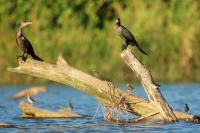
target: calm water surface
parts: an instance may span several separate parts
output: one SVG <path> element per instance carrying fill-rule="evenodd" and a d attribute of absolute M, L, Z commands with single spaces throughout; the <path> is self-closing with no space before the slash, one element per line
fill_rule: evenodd
<path fill-rule="evenodd" d="M 200 132 L 200 124 L 194 124 L 186 122 L 182 122 L 178 123 L 168 124 L 156 122 L 152 123 L 149 122 L 133 124 L 122 125 L 114 124 L 109 123 L 103 120 L 102 109 L 100 108 L 95 119 L 92 118 L 98 105 L 97 101 L 93 98 L 89 96 L 71 88 L 65 86 L 57 85 L 47 85 L 48 89 L 48 93 L 42 93 L 33 97 L 38 101 L 35 104 L 36 106 L 55 111 L 60 108 L 65 107 L 68 103 L 69 98 L 74 104 L 74 112 L 85 116 L 85 118 L 79 119 L 42 119 L 38 120 L 30 119 L 24 119 L 20 118 L 21 113 L 18 107 L 20 100 L 11 100 L 10 97 L 19 91 L 26 88 L 31 86 L 0 86 L 0 122 L 4 122 L 18 126 L 17 128 L 9 129 L 0 129 L 0 132 L 4 133 L 9 132 L 73 132 L 96 132 L 94 133 L 103 132 L 139 132 L 167 132 L 165 133 L 172 132 Z M 186 102 L 190 108 L 190 113 L 200 115 L 199 107 L 200 103 L 200 84 L 174 84 L 172 85 L 162 85 L 161 90 L 164 96 L 167 100 L 171 106 L 173 108 L 178 111 L 183 111 L 183 107 Z M 135 86 L 135 94 L 144 98 L 147 98 L 143 90 L 140 86 Z M 122 85 L 118 85 L 123 91 L 126 88 Z M 25 100 L 27 99 L 20 99 Z"/>

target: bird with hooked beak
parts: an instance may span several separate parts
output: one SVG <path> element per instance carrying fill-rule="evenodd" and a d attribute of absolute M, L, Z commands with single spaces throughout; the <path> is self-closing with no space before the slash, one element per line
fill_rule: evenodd
<path fill-rule="evenodd" d="M 18 45 L 23 52 L 22 56 L 19 56 L 25 61 L 28 57 L 28 55 L 31 55 L 33 59 L 40 61 L 43 61 L 41 58 L 36 55 L 30 42 L 23 34 L 23 28 L 25 28 L 27 26 L 32 24 L 32 22 L 21 22 L 17 33 L 16 40 Z M 26 53 L 26 57 L 25 55 Z"/>
<path fill-rule="evenodd" d="M 121 24 L 121 22 L 119 18 L 116 19 L 115 28 L 120 37 L 124 40 L 125 44 L 123 44 L 122 49 L 122 50 L 126 49 L 129 45 L 136 46 L 139 50 L 141 52 L 146 55 L 148 55 L 139 45 L 136 40 L 132 33 L 125 27 Z"/>

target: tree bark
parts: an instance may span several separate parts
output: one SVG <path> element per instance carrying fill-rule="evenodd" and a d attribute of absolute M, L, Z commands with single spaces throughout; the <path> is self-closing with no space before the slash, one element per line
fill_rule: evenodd
<path fill-rule="evenodd" d="M 23 101 L 21 102 L 20 102 L 19 106 L 22 111 L 22 118 L 32 118 L 36 119 L 39 118 L 81 118 L 82 116 L 69 111 L 66 109 L 61 109 L 56 112 L 46 110 L 36 107 L 31 104 L 27 103 Z"/>
<path fill-rule="evenodd" d="M 105 81 L 99 79 L 83 72 L 72 67 L 65 61 L 61 55 L 60 55 L 56 64 L 51 64 L 44 62 L 37 61 L 29 58 L 24 63 L 20 58 L 19 60 L 19 64 L 20 66 L 16 68 L 8 68 L 8 71 L 30 75 L 36 77 L 42 78 L 54 81 L 63 84 L 73 87 L 75 89 L 77 89 L 94 97 L 101 103 L 105 106 L 115 107 L 117 107 L 112 105 L 117 104 L 115 103 L 122 104 L 119 102 L 123 101 L 124 105 L 125 106 L 123 110 L 130 113 L 134 114 L 138 116 L 142 119 L 145 118 L 145 120 L 166 120 L 164 119 L 163 118 L 163 114 L 161 114 L 160 110 L 157 109 L 154 103 L 145 100 L 136 96 L 123 92 L 114 86 L 112 83 Z M 186 120 L 193 121 L 195 116 L 184 113 L 178 112 L 174 112 L 176 116 L 179 120 Z"/>
<path fill-rule="evenodd" d="M 145 90 L 145 91 L 148 96 L 149 101 L 156 107 L 161 114 L 165 121 L 170 122 L 176 121 L 178 120 L 176 117 L 176 116 L 173 111 L 170 107 L 167 102 L 162 95 L 159 89 L 159 86 L 155 83 L 151 74 L 150 70 L 146 67 L 132 54 L 130 49 L 128 48 L 121 53 L 121 57 L 123 58 L 125 63 L 133 70 L 137 77 L 140 81 Z"/>
<path fill-rule="evenodd" d="M 11 98 L 15 100 L 16 99 L 18 99 L 23 98 L 28 96 L 29 93 L 31 95 L 29 96 L 37 95 L 35 94 L 47 92 L 47 88 L 42 86 L 36 86 L 38 87 L 33 87 L 23 90 L 19 92 L 13 96 Z"/>

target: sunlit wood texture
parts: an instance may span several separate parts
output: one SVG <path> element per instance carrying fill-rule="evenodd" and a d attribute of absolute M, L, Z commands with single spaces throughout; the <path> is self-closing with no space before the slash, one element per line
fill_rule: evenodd
<path fill-rule="evenodd" d="M 42 86 L 36 86 L 34 87 L 28 88 L 19 92 L 10 98 L 14 99 L 18 99 L 23 98 L 28 96 L 29 93 L 31 96 L 35 95 L 39 93 L 42 93 L 47 92 L 47 88 Z"/>
<path fill-rule="evenodd" d="M 8 71 L 30 75 L 36 77 L 42 78 L 54 81 L 63 84 L 73 87 L 75 89 L 77 89 L 94 97 L 102 104 L 105 106 L 115 107 L 113 105 L 118 101 L 119 101 L 123 98 L 126 104 L 126 108 L 124 108 L 124 110 L 133 114 L 138 115 L 136 116 L 143 118 L 147 118 L 144 120 L 163 120 L 163 117 L 160 112 L 155 106 L 152 102 L 147 101 L 143 99 L 133 95 L 129 95 L 128 93 L 123 92 L 117 88 L 113 86 L 110 82 L 104 81 L 83 72 L 71 66 L 65 61 L 61 55 L 58 58 L 58 59 L 56 64 L 51 64 L 44 62 L 37 61 L 29 58 L 24 63 L 20 58 L 19 61 L 19 67 L 15 68 L 8 68 Z M 179 112 L 175 112 L 177 118 L 183 120 L 193 120 L 193 115 L 191 115 Z M 151 114 L 155 114 L 156 115 L 151 115 Z"/>
<path fill-rule="evenodd" d="M 21 102 L 20 102 L 19 106 L 22 112 L 22 117 L 25 118 L 35 118 L 33 119 L 40 118 L 80 118 L 83 116 L 74 113 L 72 112 L 67 111 L 59 110 L 56 112 L 50 111 L 36 107 L 33 105 L 29 103 L 23 101 Z"/>
<path fill-rule="evenodd" d="M 171 122 L 176 121 L 178 120 L 175 115 L 173 111 L 170 107 L 169 105 L 162 95 L 159 89 L 159 86 L 156 85 L 151 74 L 150 70 L 143 64 L 134 56 L 129 48 L 128 48 L 122 52 L 121 55 L 121 56 L 126 64 L 131 68 L 133 72 L 134 72 L 141 83 L 145 91 L 148 96 L 149 101 L 150 101 L 161 114 L 165 121 Z M 144 57 L 147 58 L 148 58 L 148 56 Z"/>
<path fill-rule="evenodd" d="M 14 125 L 12 125 L 2 122 L 0 122 L 0 128 L 18 128 Z"/>

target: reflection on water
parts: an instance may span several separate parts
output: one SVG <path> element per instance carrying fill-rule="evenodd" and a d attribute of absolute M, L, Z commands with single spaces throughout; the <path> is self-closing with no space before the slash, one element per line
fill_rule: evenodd
<path fill-rule="evenodd" d="M 159 132 L 195 132 L 195 133 L 200 131 L 200 125 L 186 122 L 175 123 L 173 124 L 168 124 L 160 122 L 146 122 L 142 123 L 121 125 L 113 124 L 107 122 L 103 120 L 103 115 L 102 110 L 100 107 L 95 119 L 92 118 L 98 106 L 98 104 L 95 99 L 87 95 L 73 89 L 64 86 L 54 85 L 48 85 L 49 90 L 48 93 L 44 93 L 34 96 L 37 102 L 35 104 L 36 106 L 51 110 L 56 110 L 63 107 L 68 105 L 68 100 L 71 99 L 74 104 L 74 111 L 79 114 L 86 116 L 80 119 L 36 119 L 38 120 L 30 119 L 24 119 L 20 118 L 20 111 L 18 107 L 19 100 L 14 101 L 9 98 L 22 89 L 26 88 L 28 86 L 2 86 L 0 89 L 0 122 L 6 122 L 17 126 L 19 128 L 11 129 L 0 129 L 0 132 L 11 132 L 9 131 L 18 132 L 39 132 L 37 131 L 46 132 L 109 132 Z M 180 111 L 184 111 L 184 104 L 187 103 L 190 108 L 190 113 L 200 115 L 199 107 L 200 101 L 200 84 L 179 84 L 177 85 L 162 85 L 161 90 L 164 96 L 169 103 L 175 110 Z M 142 97 L 147 98 L 143 90 L 140 86 L 135 86 L 134 94 Z M 119 85 L 120 89 L 125 89 L 123 85 Z"/>

